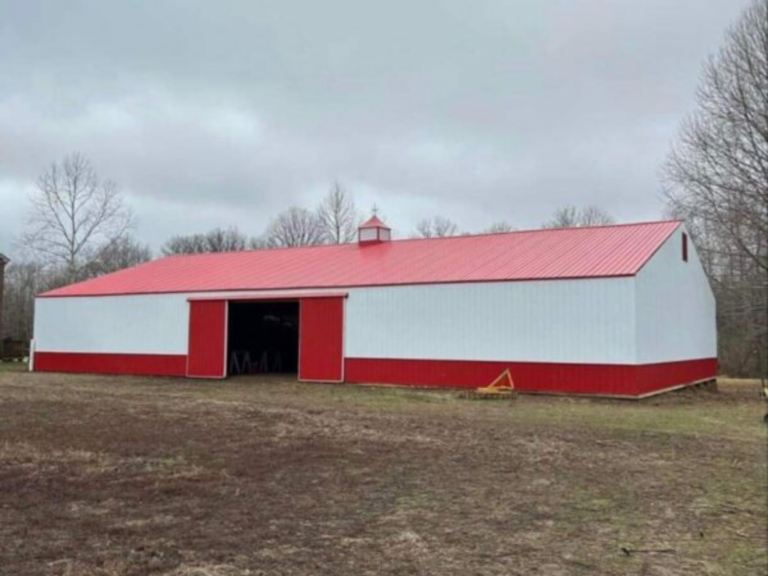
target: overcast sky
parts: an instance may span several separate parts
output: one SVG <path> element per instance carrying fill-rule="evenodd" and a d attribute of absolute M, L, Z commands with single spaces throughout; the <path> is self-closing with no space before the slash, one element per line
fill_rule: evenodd
<path fill-rule="evenodd" d="M 720 45 L 725 30 L 750 0 L 651 0 L 405 1 L 367 2 L 358 0 L 164 1 L 0 1 L 0 251 L 12 255 L 37 174 L 69 152 L 78 151 L 90 158 L 102 176 L 117 180 L 138 217 L 137 235 L 156 249 L 170 235 L 233 225 L 250 234 L 260 234 L 271 215 L 293 204 L 314 207 L 335 178 L 343 183 L 366 212 L 376 202 L 400 236 L 408 235 L 420 218 L 440 213 L 457 221 L 463 231 L 478 231 L 503 218 L 519 228 L 539 226 L 560 204 L 599 204 L 623 222 L 660 217 L 658 172 L 683 117 L 691 111 L 702 61 Z"/>

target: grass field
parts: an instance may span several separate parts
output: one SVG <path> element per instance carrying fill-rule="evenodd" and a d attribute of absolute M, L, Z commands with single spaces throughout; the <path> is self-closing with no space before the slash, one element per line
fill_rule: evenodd
<path fill-rule="evenodd" d="M 217 383 L 162 379 L 30 374 L 0 365 L 0 574 L 114 576 L 161 574 L 178 576 L 423 574 L 438 575 L 766 575 L 766 479 L 766 428 L 756 383 L 724 382 L 719 392 L 685 391 L 642 402 L 524 396 L 513 402 L 470 402 L 445 392 L 303 384 L 277 379 L 249 378 Z"/>

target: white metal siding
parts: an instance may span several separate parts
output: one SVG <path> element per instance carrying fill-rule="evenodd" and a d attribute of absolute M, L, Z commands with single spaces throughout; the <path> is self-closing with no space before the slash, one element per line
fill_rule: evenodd
<path fill-rule="evenodd" d="M 430 285 L 349 289 L 345 313 L 345 353 L 347 357 L 419 359 L 444 359 L 625 364 L 635 362 L 635 321 L 634 282 L 632 278 Z M 159 354 L 186 354 L 188 342 L 188 297 L 201 294 L 169 294 L 163 295 L 44 298 L 37 300 L 35 331 L 38 351 L 64 352 Z M 291 291 L 297 296 L 306 291 Z"/>
<path fill-rule="evenodd" d="M 714 296 L 693 244 L 689 236 L 688 245 L 688 262 L 683 261 L 681 234 L 686 230 L 682 225 L 661 247 L 636 276 L 637 335 L 638 363 L 653 363 L 691 359 L 712 358 L 717 356 L 715 304 Z"/>
<path fill-rule="evenodd" d="M 187 354 L 188 326 L 188 304 L 185 295 L 125 296 L 41 298 L 36 300 L 35 329 L 36 351 L 41 352 L 64 352 L 166 354 L 183 355 Z"/>
<path fill-rule="evenodd" d="M 508 282 L 391 287 L 351 290 L 346 311 L 346 353 L 349 358 L 451 359 L 614 364 L 635 362 L 634 288 L 632 278 Z"/>
<path fill-rule="evenodd" d="M 374 241 L 378 239 L 377 232 L 377 228 L 365 228 L 359 230 L 359 241 Z"/>

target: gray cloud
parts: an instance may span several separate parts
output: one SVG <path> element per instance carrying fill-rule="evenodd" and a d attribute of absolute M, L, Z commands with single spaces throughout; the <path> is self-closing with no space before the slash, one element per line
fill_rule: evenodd
<path fill-rule="evenodd" d="M 366 3 L 352 0 L 321 2 L 171 2 L 17 2 L 0 0 L 0 251 L 12 251 L 9 244 L 21 228 L 27 197 L 39 172 L 71 150 L 91 157 L 101 174 L 119 182 L 139 217 L 139 235 L 157 247 L 168 235 L 234 223 L 250 233 L 259 233 L 273 213 L 295 202 L 314 206 L 332 179 L 339 179 L 354 191 L 362 208 L 377 203 L 403 235 L 422 217 L 439 212 L 455 219 L 467 230 L 478 230 L 503 217 L 519 227 L 536 226 L 563 202 L 600 204 L 624 221 L 659 217 L 657 172 L 683 116 L 692 108 L 696 82 L 703 59 L 719 45 L 725 30 L 750 0 L 548 0 L 540 2 L 456 1 Z"/>

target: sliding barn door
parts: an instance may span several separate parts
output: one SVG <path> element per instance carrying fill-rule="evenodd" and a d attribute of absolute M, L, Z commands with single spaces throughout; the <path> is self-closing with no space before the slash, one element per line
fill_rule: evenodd
<path fill-rule="evenodd" d="M 315 297 L 301 299 L 300 318 L 299 379 L 303 381 L 342 382 L 344 378 L 343 338 L 344 312 L 344 297 Z"/>
<path fill-rule="evenodd" d="M 188 344 L 187 377 L 206 378 L 226 378 L 227 316 L 227 301 L 206 301 L 190 301 L 189 340 Z"/>

